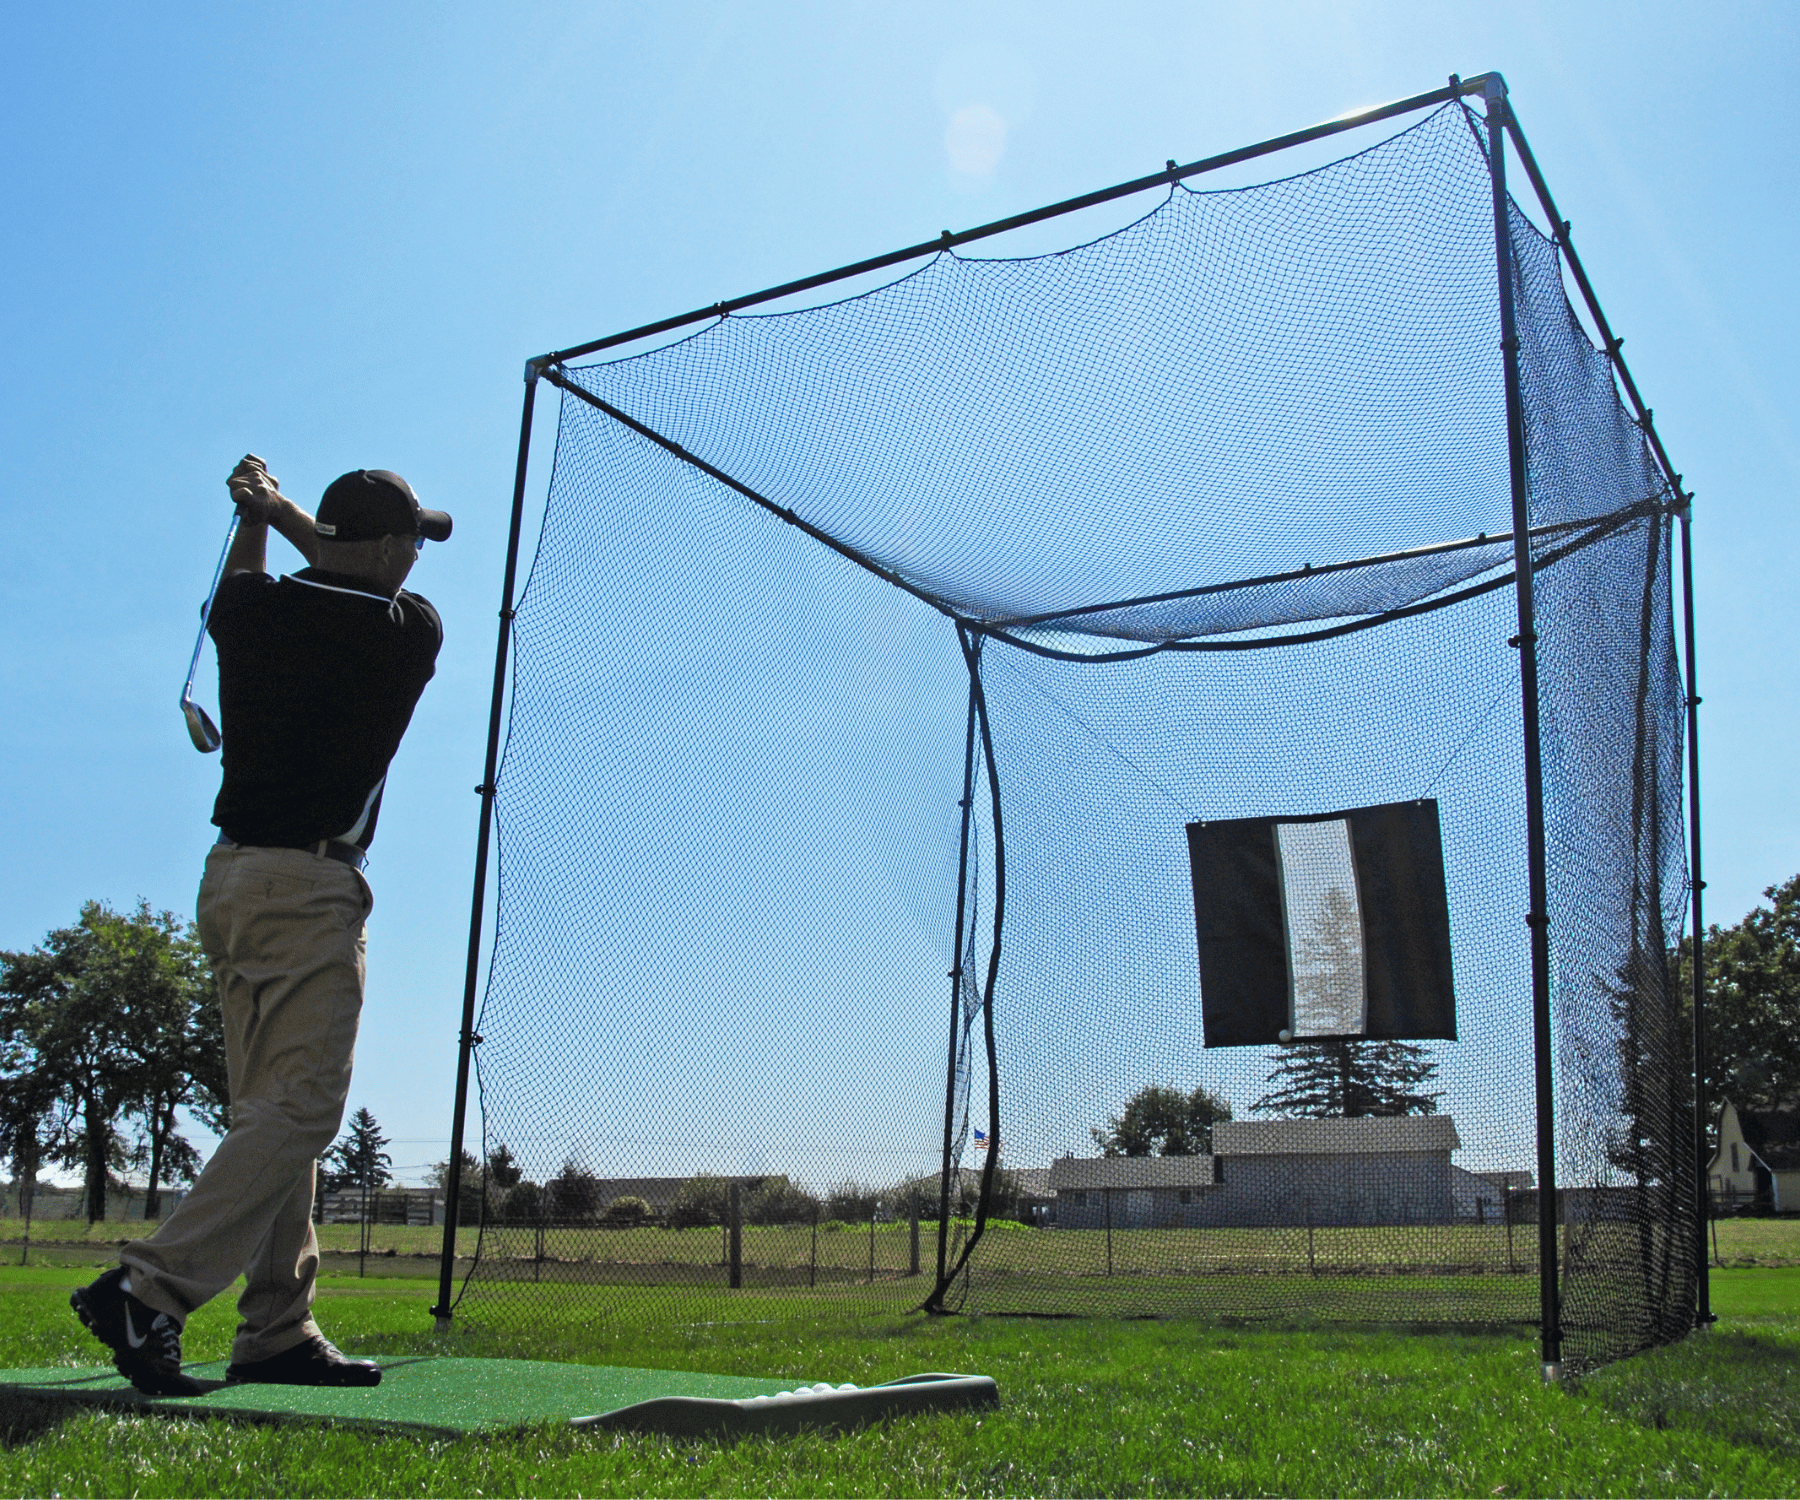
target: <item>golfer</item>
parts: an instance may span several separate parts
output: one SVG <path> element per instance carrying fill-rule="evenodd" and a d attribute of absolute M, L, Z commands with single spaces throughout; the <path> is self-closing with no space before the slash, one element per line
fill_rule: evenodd
<path fill-rule="evenodd" d="M 138 1390 L 155 1395 L 196 1394 L 204 1388 L 181 1371 L 181 1330 L 188 1315 L 244 1275 L 228 1381 L 371 1387 L 381 1380 L 376 1364 L 344 1358 L 311 1318 L 319 1253 L 312 1225 L 316 1160 L 336 1136 L 345 1111 L 364 987 L 365 925 L 373 897 L 362 872 L 377 821 L 387 770 L 436 661 L 443 627 L 429 602 L 401 588 L 426 540 L 445 540 L 452 529 L 448 514 L 422 508 L 407 482 L 387 470 L 359 470 L 336 479 L 323 493 L 316 520 L 284 495 L 258 458 L 246 456 L 227 481 L 242 520 L 214 601 L 209 628 L 219 659 L 224 778 L 212 820 L 221 830 L 198 893 L 197 929 L 216 976 L 223 1013 L 231 1127 L 190 1192 L 152 1237 L 123 1247 L 119 1265 L 70 1299 L 82 1322 L 114 1351 L 116 1366 Z M 270 525 L 302 553 L 309 567 L 277 580 L 264 570 Z"/>

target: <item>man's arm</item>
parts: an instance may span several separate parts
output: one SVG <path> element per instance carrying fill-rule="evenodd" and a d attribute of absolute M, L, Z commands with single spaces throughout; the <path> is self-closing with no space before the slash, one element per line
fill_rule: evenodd
<path fill-rule="evenodd" d="M 313 516 L 280 492 L 278 479 L 268 474 L 262 460 L 254 455 L 245 455 L 228 478 L 228 492 L 239 507 L 240 523 L 224 568 L 225 576 L 241 572 L 266 572 L 267 535 L 271 526 L 298 550 L 310 566 L 318 562 L 318 548 Z"/>

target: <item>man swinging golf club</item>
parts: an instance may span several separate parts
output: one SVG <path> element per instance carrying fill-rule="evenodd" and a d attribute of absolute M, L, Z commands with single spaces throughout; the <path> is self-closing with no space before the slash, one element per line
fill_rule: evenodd
<path fill-rule="evenodd" d="M 426 539 L 443 541 L 452 531 L 448 514 L 422 508 L 407 482 L 389 471 L 363 469 L 340 477 L 324 491 L 316 520 L 289 499 L 253 454 L 235 467 L 227 483 L 241 519 L 215 593 L 209 624 L 219 658 L 224 777 L 212 819 L 222 832 L 208 856 L 196 907 L 199 933 L 217 980 L 224 1021 L 232 1125 L 191 1191 L 152 1237 L 123 1247 L 119 1265 L 70 1298 L 82 1322 L 114 1351 L 116 1368 L 139 1390 L 152 1395 L 193 1395 L 205 1388 L 181 1371 L 181 1330 L 188 1315 L 244 1275 L 228 1381 L 370 1387 L 381 1380 L 376 1364 L 344 1358 L 311 1319 L 319 1252 L 312 1225 L 316 1159 L 338 1134 L 346 1104 L 364 986 L 365 923 L 374 899 L 362 872 L 390 763 L 435 663 L 443 628 L 431 604 L 401 588 Z M 264 571 L 270 525 L 301 552 L 310 566 L 277 580 Z"/>

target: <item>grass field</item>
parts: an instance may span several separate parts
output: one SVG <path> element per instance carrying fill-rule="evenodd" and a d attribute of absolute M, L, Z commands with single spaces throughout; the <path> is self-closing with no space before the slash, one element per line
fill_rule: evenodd
<path fill-rule="evenodd" d="M 868 1383 L 929 1369 L 989 1373 L 1001 1384 L 998 1412 L 909 1419 L 851 1434 L 716 1444 L 532 1430 L 513 1436 L 437 1443 L 332 1430 L 73 1413 L 28 1405 L 0 1408 L 0 1491 L 25 1494 L 257 1495 L 456 1494 L 1117 1494 L 1800 1495 L 1800 1268 L 1726 1270 L 1714 1276 L 1715 1331 L 1610 1367 L 1565 1390 L 1540 1385 L 1535 1344 L 1525 1331 L 1429 1335 L 1322 1328 L 1247 1329 L 1205 1322 L 822 1316 L 783 1293 L 690 1291 L 682 1322 L 567 1316 L 531 1334 L 504 1329 L 505 1310 L 476 1312 L 443 1339 L 428 1331 L 429 1280 L 327 1278 L 318 1312 L 329 1333 L 354 1352 L 491 1354 Z M 0 1268 L 0 1360 L 11 1366 L 96 1363 L 100 1352 L 68 1314 L 66 1292 L 95 1273 L 97 1246 L 84 1267 Z M 189 1324 L 189 1357 L 220 1357 L 228 1347 L 233 1312 L 222 1298 Z"/>
<path fill-rule="evenodd" d="M 1413 1268 L 1430 1275 L 1448 1272 L 1536 1275 L 1536 1226 L 1492 1224 L 1369 1228 L 1142 1230 L 1042 1232 L 1007 1223 L 995 1225 L 979 1249 L 983 1268 L 996 1273 L 1102 1276 L 1154 1274 L 1194 1276 L 1224 1271 L 1313 1274 Z M 547 1230 L 490 1227 L 483 1253 L 494 1275 L 508 1279 L 582 1279 L 641 1283 L 659 1274 L 670 1281 L 722 1280 L 725 1250 L 720 1229 Z M 896 1223 L 822 1231 L 815 1236 L 808 1227 L 744 1226 L 741 1254 L 748 1274 L 795 1284 L 815 1264 L 824 1282 L 867 1278 L 872 1258 L 875 1280 L 899 1278 L 910 1269 L 910 1225 Z M 1715 1230 L 1721 1267 L 1800 1265 L 1800 1218 L 1720 1220 Z M 427 1226 L 370 1225 L 369 1273 L 419 1274 L 418 1260 L 437 1261 L 444 1231 Z M 154 1226 L 138 1222 L 50 1220 L 33 1225 L 32 1255 L 49 1254 L 63 1247 L 113 1245 L 148 1234 Z M 330 1223 L 317 1228 L 322 1252 L 354 1259 L 362 1226 Z M 22 1247 L 20 1221 L 0 1217 L 0 1259 L 16 1259 Z M 935 1265 L 935 1224 L 921 1224 L 920 1262 Z M 472 1256 L 478 1232 L 473 1227 L 458 1230 L 458 1256 Z M 379 1259 L 406 1263 L 380 1268 Z"/>

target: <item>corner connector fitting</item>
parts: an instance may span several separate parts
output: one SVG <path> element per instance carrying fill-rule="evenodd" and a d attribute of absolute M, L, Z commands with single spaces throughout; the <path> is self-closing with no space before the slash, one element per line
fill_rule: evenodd
<path fill-rule="evenodd" d="M 529 386 L 536 382 L 550 362 L 546 357 L 535 357 L 526 361 L 524 369 L 524 383 Z"/>

